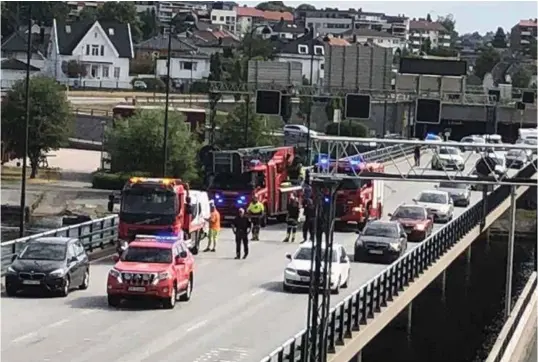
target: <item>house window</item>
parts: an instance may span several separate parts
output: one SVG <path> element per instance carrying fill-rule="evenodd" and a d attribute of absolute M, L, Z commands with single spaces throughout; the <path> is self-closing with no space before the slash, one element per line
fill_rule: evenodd
<path fill-rule="evenodd" d="M 120 67 L 114 67 L 114 77 L 115 79 L 119 79 L 120 77 Z"/>
<path fill-rule="evenodd" d="M 220 21 L 223 22 L 224 20 L 224 16 L 220 16 Z"/>
<path fill-rule="evenodd" d="M 315 45 L 314 47 L 315 55 L 324 55 L 324 48 L 323 46 Z"/>
<path fill-rule="evenodd" d="M 94 32 L 94 38 L 97 38 L 98 37 L 98 33 L 96 32 Z"/>
<path fill-rule="evenodd" d="M 180 69 L 183 70 L 196 71 L 197 69 L 197 62 L 183 61 L 181 62 L 180 63 Z"/>
<path fill-rule="evenodd" d="M 90 45 L 86 45 L 86 55 L 90 55 Z"/>
<path fill-rule="evenodd" d="M 324 63 L 321 63 L 320 66 L 320 70 L 324 70 Z"/>
<path fill-rule="evenodd" d="M 216 21 L 217 20 L 217 16 L 212 16 L 212 21 Z"/>
<path fill-rule="evenodd" d="M 298 48 L 298 53 L 301 54 L 308 54 L 308 46 L 306 45 L 299 45 Z"/>
<path fill-rule="evenodd" d="M 92 45 L 91 48 L 91 55 L 94 56 L 98 56 L 99 54 L 99 45 Z"/>
<path fill-rule="evenodd" d="M 93 78 L 97 78 L 99 75 L 99 66 L 97 65 L 92 65 L 91 68 L 91 77 Z"/>
<path fill-rule="evenodd" d="M 104 45 L 101 45 L 100 50 L 100 55 L 103 56 L 104 56 L 104 52 L 105 48 Z"/>
<path fill-rule="evenodd" d="M 103 66 L 102 71 L 102 77 L 105 78 L 109 78 L 109 66 Z"/>

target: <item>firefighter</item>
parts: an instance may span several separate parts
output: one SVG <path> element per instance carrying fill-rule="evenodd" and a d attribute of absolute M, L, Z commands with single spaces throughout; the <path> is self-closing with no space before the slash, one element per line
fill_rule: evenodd
<path fill-rule="evenodd" d="M 260 202 L 256 196 L 253 196 L 251 201 L 247 209 L 247 213 L 252 223 L 252 241 L 259 241 L 260 223 L 263 216 L 265 212 L 264 205 Z"/>
<path fill-rule="evenodd" d="M 236 255 L 235 259 L 241 259 L 241 243 L 243 247 L 243 259 L 246 259 L 249 253 L 249 246 L 248 235 L 251 229 L 251 223 L 249 219 L 245 214 L 245 210 L 242 208 L 240 208 L 238 214 L 234 220 L 232 224 L 232 230 L 235 234 L 236 250 Z"/>
<path fill-rule="evenodd" d="M 315 207 L 313 202 L 311 198 L 305 200 L 303 210 L 305 218 L 302 228 L 303 234 L 303 239 L 302 243 L 306 242 L 307 240 L 314 241 L 314 234 L 315 212 Z M 308 235 L 310 235 L 310 239 L 308 239 Z"/>
<path fill-rule="evenodd" d="M 420 167 L 420 154 L 421 150 L 419 145 L 417 145 L 414 149 L 414 157 L 415 167 Z"/>
<path fill-rule="evenodd" d="M 284 242 L 294 242 L 299 218 L 300 208 L 299 202 L 294 194 L 290 194 L 290 195 L 287 207 L 287 235 L 283 241 Z"/>
<path fill-rule="evenodd" d="M 208 251 L 215 252 L 216 250 L 216 245 L 218 237 L 220 230 L 220 213 L 216 208 L 212 200 L 210 203 L 210 217 L 206 220 L 209 224 L 208 244 L 204 252 L 210 252 Z"/>

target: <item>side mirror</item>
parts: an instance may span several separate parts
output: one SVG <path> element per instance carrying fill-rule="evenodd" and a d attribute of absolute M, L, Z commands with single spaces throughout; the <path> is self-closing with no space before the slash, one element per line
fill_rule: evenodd
<path fill-rule="evenodd" d="M 178 265 L 184 265 L 185 263 L 183 258 L 181 258 L 181 255 L 177 255 L 179 256 L 176 256 L 175 260 L 175 264 Z"/>
<path fill-rule="evenodd" d="M 188 255 L 186 251 L 183 251 L 177 256 L 182 259 L 187 258 Z"/>
<path fill-rule="evenodd" d="M 114 255 L 113 254 L 112 259 L 115 263 L 119 261 L 120 259 L 119 255 Z"/>
<path fill-rule="evenodd" d="M 434 188 L 437 189 L 439 188 L 439 185 L 435 185 Z"/>
<path fill-rule="evenodd" d="M 414 198 L 411 200 L 415 203 L 417 203 L 417 200 Z"/>
<path fill-rule="evenodd" d="M 292 257 L 290 253 L 287 253 L 285 256 L 287 259 L 292 260 Z"/>
<path fill-rule="evenodd" d="M 392 217 L 394 215 L 392 213 L 388 213 L 387 215 L 388 217 Z"/>
<path fill-rule="evenodd" d="M 361 235 L 361 231 L 360 230 L 356 230 L 355 232 L 357 235 Z"/>
<path fill-rule="evenodd" d="M 11 261 L 12 262 L 13 262 L 17 259 L 17 255 L 16 254 L 12 256 Z"/>

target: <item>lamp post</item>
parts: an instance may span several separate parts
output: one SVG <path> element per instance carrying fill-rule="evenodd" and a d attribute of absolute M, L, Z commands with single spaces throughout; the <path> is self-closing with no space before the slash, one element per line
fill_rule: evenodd
<path fill-rule="evenodd" d="M 163 154 L 162 177 L 166 177 L 167 175 L 168 144 L 168 131 L 169 109 L 170 81 L 171 60 L 172 40 L 174 25 L 173 18 L 169 24 L 168 44 L 167 49 L 167 69 L 165 101 L 164 127 L 163 142 L 163 147 L 162 152 Z M 191 26 L 196 22 L 196 18 L 191 14 L 187 14 L 183 21 L 184 25 Z"/>
<path fill-rule="evenodd" d="M 25 208 L 26 198 L 26 185 L 27 163 L 29 135 L 30 105 L 30 66 L 32 49 L 31 45 L 32 37 L 32 4 L 28 3 L 28 24 L 27 47 L 26 81 L 25 88 L 26 106 L 25 104 L 26 111 L 24 141 L 24 145 L 21 180 L 20 210 L 21 208 L 19 223 L 19 237 L 24 237 L 26 216 Z"/>
<path fill-rule="evenodd" d="M 244 132 L 244 147 L 248 147 L 248 132 L 250 113 L 250 102 L 251 104 L 250 94 L 248 91 L 248 72 L 249 62 L 252 56 L 252 45 L 255 31 L 263 26 L 262 34 L 267 35 L 271 33 L 271 29 L 265 25 L 257 25 L 259 26 L 254 26 L 251 30 L 249 34 L 249 41 L 247 53 L 247 57 L 246 68 L 244 72 L 245 76 L 245 80 L 247 84 L 247 93 L 245 102 L 246 104 L 246 114 Z"/>

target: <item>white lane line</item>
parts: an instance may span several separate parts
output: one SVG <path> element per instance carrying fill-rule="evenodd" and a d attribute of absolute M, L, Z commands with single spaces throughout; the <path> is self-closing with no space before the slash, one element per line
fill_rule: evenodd
<path fill-rule="evenodd" d="M 257 296 L 266 292 L 266 291 L 261 289 L 251 294 L 252 298 L 253 297 Z"/>
<path fill-rule="evenodd" d="M 94 309 L 89 309 L 91 310 L 86 310 L 82 312 L 81 311 L 81 315 L 86 315 L 91 314 L 96 312 L 96 310 Z"/>
<path fill-rule="evenodd" d="M 203 320 L 193 325 L 186 330 L 187 333 L 191 332 L 202 327 L 208 323 L 210 321 L 206 320 Z"/>
<path fill-rule="evenodd" d="M 31 332 L 16 338 L 11 341 L 13 343 L 18 343 L 22 342 L 26 340 L 37 336 L 37 332 Z"/>
<path fill-rule="evenodd" d="M 49 328 L 59 327 L 60 326 L 70 321 L 68 320 L 70 319 L 63 319 L 61 320 L 51 324 L 50 326 L 49 324 Z"/>

